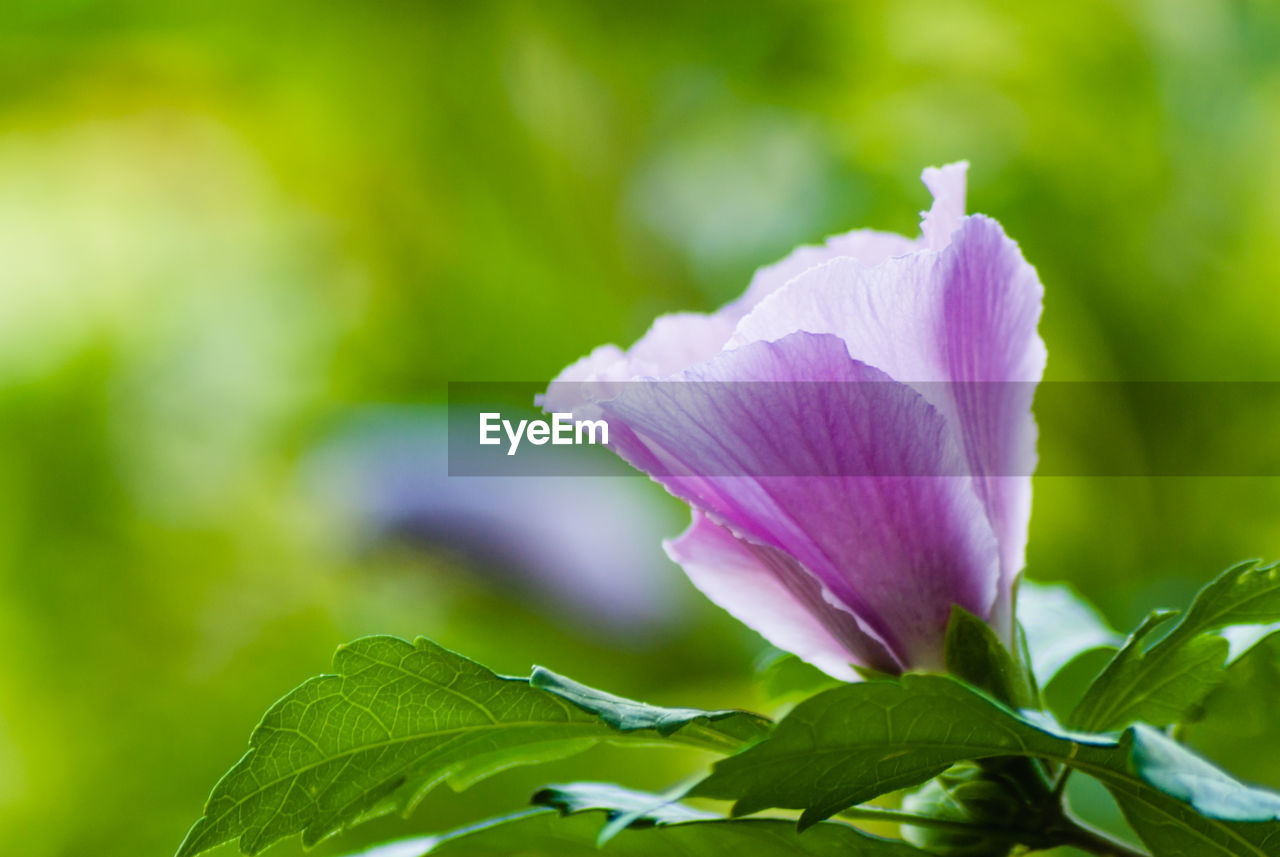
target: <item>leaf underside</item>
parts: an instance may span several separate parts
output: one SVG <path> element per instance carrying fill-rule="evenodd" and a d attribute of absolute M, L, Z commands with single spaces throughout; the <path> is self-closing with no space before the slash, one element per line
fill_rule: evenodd
<path fill-rule="evenodd" d="M 586 710 L 620 732 L 652 730 L 665 737 L 679 731 L 686 743 L 701 743 L 706 749 L 733 752 L 766 737 L 773 725 L 769 719 L 753 713 L 739 710 L 706 711 L 697 709 L 657 707 L 611 694 L 589 687 L 540 667 L 535 667 L 530 679 L 532 686 L 555 694 Z"/>
<path fill-rule="evenodd" d="M 1023 578 L 1018 585 L 1016 605 L 1019 624 L 1026 632 L 1033 674 L 1042 688 L 1047 687 L 1067 664 L 1084 653 L 1107 647 L 1119 647 L 1123 638 L 1109 627 L 1092 605 L 1067 584 L 1043 584 Z"/>
<path fill-rule="evenodd" d="M 253 855 L 277 840 L 300 832 L 307 847 L 350 825 L 387 812 L 408 811 L 428 790 L 445 780 L 459 788 L 512 765 L 551 760 L 576 753 L 602 741 L 668 743 L 722 750 L 743 746 L 738 734 L 763 735 L 769 722 L 741 712 L 672 711 L 612 697 L 617 706 L 627 705 L 634 719 L 625 732 L 563 695 L 531 686 L 528 680 L 500 677 L 476 663 L 420 637 L 414 644 L 392 636 L 361 638 L 337 650 L 333 674 L 310 679 L 272 706 L 251 735 L 249 752 L 215 785 L 204 811 L 178 850 L 178 857 L 188 857 L 237 837 L 242 853 Z"/>

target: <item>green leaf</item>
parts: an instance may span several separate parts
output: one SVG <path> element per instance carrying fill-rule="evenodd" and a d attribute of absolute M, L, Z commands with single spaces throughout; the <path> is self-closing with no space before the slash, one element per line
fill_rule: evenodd
<path fill-rule="evenodd" d="M 758 666 L 758 678 L 766 698 L 774 703 L 795 702 L 821 691 L 844 684 L 840 680 L 833 678 L 795 655 L 774 649 Z"/>
<path fill-rule="evenodd" d="M 1252 651 L 1255 647 L 1276 639 L 1280 639 L 1280 623 L 1269 623 L 1267 624 L 1233 625 L 1222 630 L 1222 636 L 1227 640 L 1230 647 L 1227 662 L 1228 669 Z"/>
<path fill-rule="evenodd" d="M 439 837 L 429 836 L 421 836 L 389 841 L 343 855 L 343 857 L 422 857 L 429 852 L 432 847 L 439 842 Z"/>
<path fill-rule="evenodd" d="M 529 682 L 536 688 L 554 693 L 597 717 L 620 732 L 651 730 L 665 737 L 680 731 L 683 741 L 721 752 L 734 752 L 767 736 L 772 726 L 772 721 L 760 715 L 740 710 L 707 711 L 695 709 L 658 707 L 620 697 L 589 687 L 540 667 L 535 667 Z"/>
<path fill-rule="evenodd" d="M 1280 718 L 1276 718 L 1276 700 L 1280 698 L 1280 634 L 1272 633 L 1251 647 L 1228 665 L 1224 679 L 1183 722 L 1181 732 L 1190 744 L 1246 779 L 1268 779 L 1274 776 L 1271 754 L 1258 752 L 1258 748 L 1280 746 Z"/>
<path fill-rule="evenodd" d="M 792 821 L 776 819 L 709 819 L 626 828 L 602 847 L 597 846 L 597 835 L 603 817 L 586 804 L 577 806 L 568 818 L 551 811 L 534 811 L 488 822 L 430 840 L 410 840 L 411 848 L 427 846 L 426 850 L 395 852 L 375 857 L 415 857 L 425 854 L 441 857 L 469 857 L 516 854 L 526 857 L 582 857 L 614 854 L 623 857 L 652 857 L 659 854 L 674 857 L 891 857 L 925 857 L 924 853 L 902 842 L 874 837 L 842 822 L 825 822 L 800 835 Z M 624 800 L 630 804 L 656 800 L 657 796 L 634 792 Z M 605 813 L 616 813 L 617 808 L 601 807 Z"/>
<path fill-rule="evenodd" d="M 1144 780 L 1167 794 L 1185 801 L 1201 813 L 1215 818 L 1248 821 L 1280 819 L 1280 795 L 1243 785 L 1158 730 L 1140 723 L 1133 728 L 1132 761 L 1135 772 Z"/>
<path fill-rule="evenodd" d="M 1233 822 L 1214 819 L 1200 814 L 1184 802 L 1138 781 L 1117 778 L 1105 783 L 1129 824 L 1152 853 L 1158 857 L 1274 857 L 1280 847 L 1280 826 L 1273 822 Z"/>
<path fill-rule="evenodd" d="M 870 681 L 830 690 L 802 703 L 778 724 L 770 738 L 744 752 L 716 763 L 711 774 L 690 793 L 697 796 L 735 800 L 733 815 L 745 815 L 770 807 L 803 810 L 802 827 L 885 793 L 925 782 L 959 761 L 1002 756 L 1023 755 L 1066 758 L 1079 755 L 1084 744 L 1047 733 L 967 685 L 943 675 L 909 674 L 897 680 Z M 1115 747 L 1112 739 L 1096 738 L 1104 746 Z"/>
<path fill-rule="evenodd" d="M 188 857 L 236 837 L 243 853 L 254 854 L 283 837 L 300 832 L 307 847 L 343 828 L 389 811 L 406 811 L 443 780 L 458 788 L 511 766 L 565 757 L 605 740 L 681 744 L 703 748 L 729 748 L 734 735 L 748 732 L 746 716 L 654 708 L 612 697 L 610 712 L 628 710 L 627 731 L 560 694 L 533 688 L 528 680 L 500 677 L 476 663 L 420 638 L 413 643 L 386 636 L 362 638 L 340 648 L 334 658 L 334 674 L 309 679 L 270 708 L 251 736 L 249 750 L 213 789 L 204 811 L 179 849 L 179 857 Z"/>
<path fill-rule="evenodd" d="M 581 855 L 618 854 L 622 857 L 651 857 L 655 854 L 695 857 L 794 857 L 924 857 L 924 853 L 902 842 L 874 837 L 839 821 L 823 823 L 801 836 L 789 820 L 731 820 L 664 802 L 662 796 L 601 783 L 580 783 L 550 787 L 535 795 L 535 802 L 546 802 L 556 811 L 534 810 L 494 819 L 437 837 L 417 837 L 381 845 L 348 857 L 422 857 L 427 854 L 460 857 L 518 854 L 527 857 L 575 857 Z M 601 822 L 639 807 L 663 806 L 660 814 L 646 816 L 644 824 L 634 824 L 604 845 L 597 845 Z"/>
<path fill-rule="evenodd" d="M 1163 628 L 1178 615 L 1177 611 L 1157 610 L 1149 614 L 1089 684 L 1066 721 L 1071 727 L 1092 731 L 1118 729 L 1141 718 L 1163 725 L 1178 719 L 1211 689 L 1226 657 L 1228 645 L 1222 638 L 1206 635 L 1160 653 L 1155 661 L 1146 660 Z"/>
<path fill-rule="evenodd" d="M 437 857 L 470 857 L 517 854 L 523 857 L 595 857 L 612 854 L 621 857 L 653 857 L 658 854 L 673 857 L 924 857 L 924 853 L 900 842 L 872 837 L 842 823 L 828 822 L 800 835 L 791 821 L 775 819 L 722 819 L 625 830 L 602 848 L 596 846 L 596 831 L 600 821 L 586 816 L 561 818 L 552 812 L 533 813 L 500 824 L 447 837 L 427 853 Z"/>
<path fill-rule="evenodd" d="M 1172 797 L 1158 790 L 1170 781 L 1153 775 L 1149 780 L 1134 776 L 1129 747 L 1138 739 L 1132 730 L 1119 739 L 1063 732 L 1047 722 L 1034 722 L 949 676 L 908 675 L 897 681 L 875 681 L 830 690 L 801 704 L 760 744 L 715 764 L 712 774 L 692 791 L 692 795 L 733 800 L 735 817 L 768 808 L 802 809 L 802 828 L 887 792 L 925 782 L 959 761 L 1014 756 L 1039 758 L 1066 765 L 1095 777 L 1115 794 L 1132 825 L 1157 853 L 1164 854 L 1154 842 L 1197 842 L 1209 850 L 1194 853 L 1263 857 L 1254 843 L 1280 841 L 1280 825 L 1248 803 L 1238 805 L 1227 820 L 1202 816 L 1194 807 L 1215 808 L 1212 795 L 1233 780 L 1219 770 L 1213 779 L 1202 774 L 1211 765 L 1183 751 L 1200 766 L 1193 781 L 1179 781 L 1179 790 Z"/>
<path fill-rule="evenodd" d="M 1063 667 L 1082 654 L 1107 646 L 1119 646 L 1123 638 L 1108 626 L 1096 609 L 1067 584 L 1040 584 L 1024 578 L 1019 584 L 1016 604 L 1019 623 L 1024 630 L 1031 653 L 1031 663 L 1034 675 L 1041 687 L 1047 687 Z"/>
<path fill-rule="evenodd" d="M 1263 565 L 1253 560 L 1230 568 L 1199 592 L 1181 619 L 1159 642 L 1152 642 L 1156 631 L 1172 614 L 1152 614 L 1130 638 L 1094 681 L 1067 721 L 1074 727 L 1091 731 L 1114 730 L 1139 721 L 1161 726 L 1179 721 L 1221 681 L 1230 648 L 1226 639 L 1217 633 L 1231 625 L 1268 623 L 1280 620 L 1280 564 Z"/>
<path fill-rule="evenodd" d="M 547 786 L 532 797 L 532 804 L 555 809 L 565 814 L 594 810 L 606 811 L 609 821 L 622 817 L 629 817 L 628 826 L 640 827 L 716 818 L 714 814 L 696 810 L 660 795 L 628 789 L 611 783 L 580 782 L 571 784 Z"/>
<path fill-rule="evenodd" d="M 1191 729 L 1191 738 L 1197 746 L 1211 750 L 1215 757 L 1229 761 L 1233 770 L 1252 772 L 1260 777 L 1268 772 L 1268 754 L 1258 752 L 1258 748 L 1274 746 L 1280 735 L 1275 716 L 1275 700 L 1280 692 L 1279 638 L 1263 642 L 1228 668 L 1227 678 L 1203 703 L 1202 719 Z M 1134 766 L 1145 776 L 1175 792 L 1179 787 L 1162 769 L 1175 769 L 1181 765 L 1153 764 L 1162 754 L 1147 751 L 1141 758 L 1135 751 Z M 1280 838 L 1266 834 L 1274 825 L 1239 825 L 1239 834 L 1251 837 L 1262 853 L 1280 853 Z M 1201 851 L 1194 849 L 1177 849 L 1172 842 L 1151 841 L 1151 846 L 1161 854 L 1167 853 L 1176 857 L 1198 857 Z M 1180 755 L 1183 751 L 1180 745 L 1173 744 L 1173 750 Z M 1159 834 L 1159 827 L 1152 825 L 1153 836 Z M 1160 741 L 1163 736 L 1157 734 L 1152 741 Z M 1215 773 L 1207 775 L 1209 779 L 1216 779 Z"/>
<path fill-rule="evenodd" d="M 986 622 L 958 605 L 953 605 L 945 639 L 944 653 L 947 671 L 1002 701 L 1015 707 L 1025 707 L 1033 704 L 1037 694 L 1026 668 L 1017 661 Z"/>

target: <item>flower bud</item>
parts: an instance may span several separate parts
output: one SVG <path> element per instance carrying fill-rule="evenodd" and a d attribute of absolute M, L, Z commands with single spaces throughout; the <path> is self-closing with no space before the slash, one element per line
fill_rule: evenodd
<path fill-rule="evenodd" d="M 974 825 L 975 831 L 903 825 L 902 836 L 912 845 L 942 857 L 1006 857 L 1014 843 L 1006 831 L 1020 828 L 1027 819 L 1028 810 L 1010 781 L 973 763 L 960 763 L 903 799 L 903 810 L 912 814 Z M 982 826 L 1000 832 L 984 832 Z"/>

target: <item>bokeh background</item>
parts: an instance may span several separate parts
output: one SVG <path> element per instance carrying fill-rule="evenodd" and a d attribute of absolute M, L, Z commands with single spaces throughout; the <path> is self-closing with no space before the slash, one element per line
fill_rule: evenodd
<path fill-rule="evenodd" d="M 268 703 L 305 677 L 324 670 L 336 644 L 365 633 L 425 634 L 505 672 L 523 674 L 534 661 L 618 692 L 661 703 L 749 706 L 761 640 L 703 602 L 659 551 L 658 538 L 680 531 L 686 513 L 645 480 L 452 480 L 442 477 L 441 409 L 447 380 L 543 380 L 599 342 L 632 342 L 661 311 L 711 308 L 739 294 L 754 268 L 831 232 L 867 225 L 914 234 L 927 195 L 917 179 L 922 166 L 969 158 L 972 208 L 998 217 L 1045 281 L 1050 379 L 1280 380 L 1280 7 L 1264 0 L 1088 0 L 1067 4 L 876 2 L 640 3 L 10 2 L 0 19 L 0 737 L 0 840 L 9 854 L 126 856 L 171 853 Z M 1175 605 L 1235 559 L 1280 554 L 1280 479 L 1038 479 L 1028 565 L 1039 580 L 1071 580 L 1123 628 L 1156 603 Z M 410 821 L 385 820 L 320 848 L 323 855 L 385 835 L 438 830 L 521 805 L 537 785 L 573 776 L 665 787 L 691 764 L 603 749 L 553 767 L 510 772 L 461 795 L 437 791 Z M 1233 742 L 1206 734 L 1203 747 L 1253 780 L 1280 787 L 1280 738 L 1273 713 L 1242 710 Z M 1250 668 L 1276 673 L 1278 655 L 1267 649 Z"/>

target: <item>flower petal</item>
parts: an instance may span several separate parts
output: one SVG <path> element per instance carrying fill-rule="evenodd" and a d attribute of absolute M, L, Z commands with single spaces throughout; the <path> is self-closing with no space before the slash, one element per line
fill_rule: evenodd
<path fill-rule="evenodd" d="M 615 382 L 624 382 L 640 377 L 664 377 L 711 358 L 721 350 L 734 328 L 739 316 L 722 314 L 677 313 L 659 317 L 644 336 L 625 352 L 614 345 L 601 346 L 565 369 L 551 384 L 539 403 L 547 411 L 577 412 L 580 418 L 594 418 L 596 414 L 589 402 L 611 395 Z"/>
<path fill-rule="evenodd" d="M 907 254 L 916 248 L 916 241 L 895 233 L 864 229 L 829 237 L 823 245 L 808 245 L 799 247 L 782 260 L 757 270 L 746 292 L 729 307 L 740 317 L 755 307 L 759 302 L 797 276 L 814 267 L 838 257 L 850 257 L 871 266 L 893 256 Z"/>
<path fill-rule="evenodd" d="M 759 302 L 805 271 L 836 258 L 845 257 L 854 259 L 868 266 L 874 266 L 887 259 L 925 248 L 937 249 L 945 246 L 965 215 L 965 198 L 967 162 L 962 161 L 939 168 L 930 167 L 923 171 L 922 179 L 934 198 L 931 208 L 922 214 L 922 239 L 916 240 L 894 233 L 865 229 L 829 237 L 823 245 L 801 246 L 783 259 L 756 272 L 745 294 L 728 308 L 742 315 L 754 308 Z"/>
<path fill-rule="evenodd" d="M 1034 270 L 995 221 L 977 214 L 964 219 L 946 249 L 893 258 L 871 268 L 849 259 L 837 259 L 804 273 L 764 301 L 739 324 L 727 347 L 778 339 L 796 330 L 837 335 L 847 343 L 850 356 L 913 386 L 944 415 L 962 442 L 970 469 L 1001 548 L 1001 602 L 993 619 L 1006 640 L 1012 629 L 1008 594 L 1023 565 L 1031 497 L 1030 474 L 1034 470 L 1036 429 L 1030 406 L 1046 360 L 1046 349 L 1036 330 L 1044 292 Z"/>
<path fill-rule="evenodd" d="M 728 352 L 667 382 L 627 384 L 617 397 L 599 404 L 612 426 L 626 427 L 614 447 L 625 458 L 742 539 L 788 554 L 818 579 L 837 606 L 848 609 L 868 633 L 883 642 L 903 667 L 941 667 L 942 639 L 953 602 L 986 617 L 996 595 L 999 564 L 995 539 L 956 445 L 941 415 L 910 387 L 891 381 L 884 373 L 851 359 L 844 343 L 836 337 L 796 333 L 776 342 L 759 342 Z"/>
<path fill-rule="evenodd" d="M 949 244 L 954 231 L 959 228 L 965 215 L 967 161 L 962 161 L 939 168 L 930 167 L 923 171 L 922 179 L 934 198 L 932 206 L 922 217 L 922 234 L 924 245 L 930 249 L 941 249 Z"/>
<path fill-rule="evenodd" d="M 793 653 L 836 678 L 849 682 L 858 679 L 851 662 L 891 672 L 899 668 L 882 645 L 861 630 L 853 616 L 824 600 L 821 583 L 792 559 L 778 550 L 742 541 L 695 509 L 690 527 L 679 538 L 663 542 L 669 557 L 681 566 L 695 586 L 711 600 L 783 650 Z"/>
<path fill-rule="evenodd" d="M 864 229 L 829 237 L 824 244 L 800 246 L 782 260 L 757 270 L 744 295 L 713 313 L 677 313 L 660 316 L 642 338 L 625 351 L 612 344 L 601 346 L 563 371 L 556 380 L 570 382 L 622 381 L 642 377 L 665 377 L 711 358 L 726 344 L 737 323 L 761 301 L 801 274 L 835 258 L 851 258 L 869 266 L 920 249 L 922 242 L 894 233 Z M 923 214 L 922 233 L 927 246 L 935 246 L 931 238 L 939 239 L 942 247 L 964 217 L 966 161 L 937 168 L 927 168 L 921 177 L 935 198 L 931 209 Z M 561 401 L 562 410 L 573 404 Z M 557 401 L 549 394 L 548 403 Z"/>

